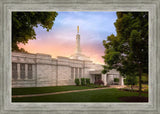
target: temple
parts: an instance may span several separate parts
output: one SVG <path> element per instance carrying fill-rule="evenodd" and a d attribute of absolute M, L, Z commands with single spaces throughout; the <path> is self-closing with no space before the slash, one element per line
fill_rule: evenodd
<path fill-rule="evenodd" d="M 69 57 L 65 57 L 59 56 L 56 58 L 52 58 L 51 55 L 36 53 L 38 54 L 24 53 L 16 52 L 12 52 L 12 87 L 35 87 L 52 86 L 71 85 L 75 85 L 74 80 L 77 78 L 90 78 L 91 83 L 93 83 L 98 80 L 102 80 L 104 83 L 104 85 L 124 85 L 123 81 L 123 77 L 121 76 L 119 72 L 114 69 L 111 70 L 105 74 L 100 73 L 103 69 L 103 68 L 101 64 L 95 64 L 92 60 L 91 62 L 90 58 L 81 53 L 83 52 L 82 51 L 80 47 L 80 41 L 79 26 L 77 27 L 76 44 L 75 53 Z M 117 82 L 115 82 L 114 78 L 118 78 L 120 80 Z"/>

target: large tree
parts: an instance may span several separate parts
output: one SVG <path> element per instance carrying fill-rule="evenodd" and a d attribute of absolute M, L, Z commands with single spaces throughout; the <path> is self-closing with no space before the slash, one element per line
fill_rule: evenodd
<path fill-rule="evenodd" d="M 105 48 L 105 54 L 103 57 L 106 64 L 107 64 L 104 68 L 103 72 L 105 73 L 109 71 L 111 69 L 116 69 L 124 76 L 133 76 L 138 75 L 139 77 L 139 94 L 141 94 L 141 90 L 142 86 L 141 85 L 141 81 L 142 73 L 148 73 L 148 13 L 146 12 L 117 12 L 117 19 L 115 23 L 114 24 L 116 28 L 117 35 L 116 36 L 112 34 L 106 38 L 108 39 L 103 41 L 103 44 Z"/>
<path fill-rule="evenodd" d="M 59 13 L 53 12 L 12 12 L 12 51 L 26 51 L 23 49 L 19 49 L 18 45 L 16 44 L 21 43 L 25 44 L 28 43 L 29 40 L 36 39 L 36 34 L 34 30 L 34 27 L 38 27 L 38 25 L 42 26 L 44 29 L 45 27 L 48 32 L 52 27 L 55 19 L 58 14 Z"/>

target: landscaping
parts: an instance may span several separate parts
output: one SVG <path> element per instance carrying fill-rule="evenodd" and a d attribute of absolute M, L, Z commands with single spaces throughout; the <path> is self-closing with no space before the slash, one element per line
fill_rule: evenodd
<path fill-rule="evenodd" d="M 98 90 L 85 91 L 81 92 L 67 93 L 52 95 L 39 96 L 33 97 L 14 98 L 12 98 L 12 101 L 15 102 L 146 102 L 148 101 L 148 94 L 146 93 L 142 93 L 142 98 L 141 96 L 142 101 L 139 101 L 138 92 L 122 91 L 115 88 L 108 88 L 104 89 Z M 132 96 L 136 97 L 137 101 L 125 101 L 126 100 L 125 97 L 134 97 Z M 39 91 L 40 89 L 42 94 L 42 90 L 43 92 L 45 88 L 39 88 Z M 76 85 L 75 87 L 77 87 Z M 16 92 L 15 94 L 17 94 Z M 126 99 L 128 100 L 128 98 Z M 37 89 L 38 91 L 38 88 Z M 25 92 L 25 89 L 24 90 Z M 22 91 L 23 93 L 23 90 Z M 147 101 L 146 100 L 147 98 Z"/>
<path fill-rule="evenodd" d="M 75 90 L 90 89 L 94 87 L 81 86 L 77 86 L 71 85 L 73 86 L 59 86 L 45 87 L 33 87 L 19 88 L 12 88 L 12 95 L 22 95 L 33 94 L 48 93 L 55 92 L 66 91 Z"/>
<path fill-rule="evenodd" d="M 109 86 L 104 86 L 104 82 L 101 80 L 97 80 L 93 83 L 90 83 L 90 79 L 88 78 L 79 78 L 81 79 L 77 78 L 75 80 L 75 85 L 78 86 L 83 86 L 84 88 L 84 86 L 88 87 L 97 88 L 107 87 Z"/>
<path fill-rule="evenodd" d="M 139 90 L 139 85 L 138 84 L 133 86 L 132 87 L 131 89 L 131 85 L 126 85 L 126 87 L 121 89 L 122 90 L 135 91 L 139 92 L 137 91 L 139 91 L 138 88 Z M 148 84 L 142 84 L 142 92 L 148 92 Z M 134 90 L 132 90 L 132 89 L 133 89 Z"/>
<path fill-rule="evenodd" d="M 144 88 L 144 90 L 139 98 L 138 87 L 138 85 L 136 85 L 132 86 L 132 90 L 128 84 L 125 88 L 118 89 L 114 88 L 109 88 L 109 86 L 104 86 L 104 82 L 101 80 L 96 80 L 94 84 L 89 82 L 91 81 L 87 78 L 82 78 L 80 79 L 75 79 L 75 84 L 77 85 L 67 86 L 63 86 L 43 87 L 37 87 L 17 88 L 12 88 L 12 96 L 19 95 L 27 95 L 38 94 L 34 96 L 24 96 L 19 98 L 17 97 L 12 98 L 12 101 L 15 102 L 148 102 L 148 85 L 144 84 L 143 84 L 142 88 Z M 74 90 L 87 90 L 85 91 L 78 91 L 74 92 Z M 43 94 L 44 95 L 39 96 L 37 95 L 39 94 Z M 42 93 L 49 93 L 45 95 Z M 93 90 L 93 88 L 97 88 L 95 91 L 95 89 Z M 54 93 L 55 94 L 48 94 L 50 93 Z M 115 81 L 116 83 L 117 79 L 115 79 Z M 57 92 L 62 92 L 60 93 L 56 93 Z M 88 90 L 88 89 L 92 89 L 92 90 Z M 101 88 L 103 89 L 99 89 L 99 88 Z"/>

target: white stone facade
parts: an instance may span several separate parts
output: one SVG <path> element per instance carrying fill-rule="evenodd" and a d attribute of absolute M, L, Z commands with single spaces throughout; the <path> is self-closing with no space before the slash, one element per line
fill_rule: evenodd
<path fill-rule="evenodd" d="M 51 57 L 50 55 L 42 54 L 32 54 L 26 53 L 12 52 L 12 87 L 34 87 L 51 86 L 70 85 L 75 85 L 74 81 L 76 77 L 77 78 L 82 78 L 82 77 L 86 78 L 90 78 L 91 82 L 91 83 L 95 83 L 96 77 L 104 81 L 105 85 L 109 84 L 113 84 L 113 81 L 114 77 L 120 78 L 120 80 L 119 84 L 120 84 L 124 83 L 122 82 L 120 74 L 116 70 L 112 70 L 106 74 L 101 75 L 101 70 L 103 69 L 101 65 L 93 63 L 92 61 L 82 60 L 72 59 L 65 57 L 57 57 L 56 59 L 52 58 Z"/>

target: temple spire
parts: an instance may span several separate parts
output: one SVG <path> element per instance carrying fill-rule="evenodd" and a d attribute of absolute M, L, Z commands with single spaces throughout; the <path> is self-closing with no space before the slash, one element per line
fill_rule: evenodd
<path fill-rule="evenodd" d="M 76 53 L 80 53 L 79 54 L 81 53 L 80 44 L 80 39 L 79 30 L 79 26 L 77 26 L 77 30 L 76 41 Z"/>
<path fill-rule="evenodd" d="M 77 26 L 77 30 L 76 39 L 76 43 L 75 54 L 70 57 L 73 59 L 86 60 L 90 60 L 89 57 L 86 56 L 82 54 L 80 44 L 80 37 L 79 30 L 79 26 Z"/>
<path fill-rule="evenodd" d="M 77 26 L 77 33 L 79 33 L 79 26 Z"/>

